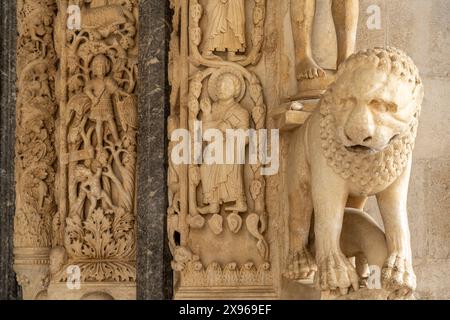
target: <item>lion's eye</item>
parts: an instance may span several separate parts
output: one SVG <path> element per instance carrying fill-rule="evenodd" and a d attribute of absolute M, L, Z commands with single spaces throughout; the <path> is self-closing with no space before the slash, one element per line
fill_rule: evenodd
<path fill-rule="evenodd" d="M 398 107 L 397 104 L 393 103 L 388 103 L 387 106 L 388 111 L 392 113 L 396 113 L 398 111 Z"/>
<path fill-rule="evenodd" d="M 398 107 L 397 106 L 395 103 L 385 102 L 387 101 L 376 100 L 372 100 L 369 104 L 371 108 L 379 112 L 389 112 L 393 113 L 397 112 Z"/>
<path fill-rule="evenodd" d="M 341 105 L 345 106 L 346 107 L 351 108 L 355 106 L 357 101 L 356 100 L 355 98 L 351 97 L 350 98 L 342 99 L 341 101 Z"/>

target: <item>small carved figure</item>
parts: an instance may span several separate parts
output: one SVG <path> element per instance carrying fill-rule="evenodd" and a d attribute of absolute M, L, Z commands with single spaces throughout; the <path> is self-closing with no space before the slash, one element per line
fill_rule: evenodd
<path fill-rule="evenodd" d="M 228 59 L 231 61 L 236 61 L 244 58 L 235 54 L 245 52 L 246 48 L 245 29 L 245 5 L 244 0 L 217 0 L 213 7 L 211 16 L 209 20 L 208 32 L 204 49 L 204 55 L 207 57 L 211 57 L 215 51 L 222 52 L 228 52 Z"/>
<path fill-rule="evenodd" d="M 297 79 L 311 79 L 325 76 L 325 72 L 315 61 L 312 54 L 312 35 L 314 20 L 316 0 L 291 0 L 291 18 L 293 26 L 297 67 Z M 349 56 L 354 52 L 355 46 L 359 9 L 359 0 L 332 0 L 332 12 L 336 31 L 338 47 L 337 67 Z"/>
<path fill-rule="evenodd" d="M 110 198 L 107 194 L 102 187 L 101 181 L 102 175 L 102 168 L 98 166 L 95 172 L 96 173 L 92 173 L 90 169 L 86 168 L 85 167 L 83 171 L 85 175 L 85 180 L 80 184 L 80 189 L 85 192 L 90 202 L 88 212 L 88 217 L 92 214 L 96 208 L 99 200 L 105 201 L 105 202 L 110 208 L 114 207 Z"/>
<path fill-rule="evenodd" d="M 91 203 L 89 214 L 93 212 L 99 200 L 103 200 L 110 208 L 114 207 L 110 198 L 107 194 L 102 188 L 101 183 L 102 169 L 99 167 L 95 173 L 87 180 L 85 184 L 82 184 L 82 189 L 87 192 L 89 198 Z"/>
<path fill-rule="evenodd" d="M 231 164 L 226 164 L 203 164 L 200 169 L 200 173 L 203 191 L 203 201 L 207 206 L 199 209 L 199 213 L 206 214 L 211 213 L 216 214 L 220 212 L 220 206 L 227 203 L 226 211 L 239 212 L 245 212 L 247 209 L 246 198 L 244 190 L 243 165 L 235 163 Z M 241 95 L 243 88 L 240 78 L 236 75 L 230 72 L 226 72 L 219 75 L 211 81 L 216 94 L 217 101 L 212 105 L 209 103 L 202 103 L 203 119 L 202 117 L 204 130 L 213 129 L 219 129 L 225 137 L 226 129 L 240 129 L 247 130 L 249 127 L 249 113 L 235 100 Z M 238 151 L 235 147 L 235 161 Z M 226 149 L 224 153 L 223 159 L 226 159 Z"/>
<path fill-rule="evenodd" d="M 35 209 L 38 211 L 42 210 L 44 207 L 44 203 L 45 199 L 48 195 L 49 190 L 47 185 L 46 180 L 48 176 L 47 170 L 42 166 L 36 166 L 32 167 L 25 171 L 27 173 L 22 176 L 27 177 L 22 183 L 21 190 L 20 190 L 23 195 L 26 195 L 36 203 Z"/>
<path fill-rule="evenodd" d="M 46 183 L 45 180 L 47 178 L 48 174 L 45 169 L 40 169 L 42 170 L 37 169 L 39 170 L 36 170 L 36 174 L 33 178 L 33 183 L 37 186 L 38 194 L 38 207 L 42 209 L 44 205 L 44 200 L 48 193 L 48 188 Z"/>
<path fill-rule="evenodd" d="M 103 124 L 107 123 L 115 141 L 119 141 L 119 137 L 115 120 L 114 113 L 113 102 L 112 97 L 129 96 L 129 94 L 120 88 L 112 77 L 108 76 L 111 68 L 109 59 L 104 54 L 99 54 L 92 59 L 91 66 L 93 77 L 87 84 L 85 90 L 86 95 L 91 99 L 92 103 L 90 114 L 90 119 L 96 122 L 97 147 L 103 147 L 103 133 L 104 131 Z"/>

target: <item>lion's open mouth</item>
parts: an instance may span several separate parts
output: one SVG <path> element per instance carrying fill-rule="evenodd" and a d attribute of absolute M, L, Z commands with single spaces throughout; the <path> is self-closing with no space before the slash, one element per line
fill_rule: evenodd
<path fill-rule="evenodd" d="M 346 147 L 347 150 L 351 152 L 360 153 L 374 153 L 377 151 L 374 149 L 366 146 L 360 145 L 356 145 L 352 146 Z"/>

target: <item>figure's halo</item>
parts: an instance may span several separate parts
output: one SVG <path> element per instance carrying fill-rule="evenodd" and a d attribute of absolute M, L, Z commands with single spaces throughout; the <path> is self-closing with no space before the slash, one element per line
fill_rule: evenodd
<path fill-rule="evenodd" d="M 238 102 L 242 100 L 245 94 L 246 89 L 246 85 L 245 80 L 241 72 L 240 73 L 237 69 L 230 67 L 223 67 L 213 72 L 208 82 L 208 91 L 209 95 L 213 101 L 217 101 L 218 100 L 217 91 L 217 81 L 221 75 L 229 73 L 232 74 L 238 78 L 240 82 L 240 90 L 239 95 L 237 95 L 236 101 L 239 101 Z"/>

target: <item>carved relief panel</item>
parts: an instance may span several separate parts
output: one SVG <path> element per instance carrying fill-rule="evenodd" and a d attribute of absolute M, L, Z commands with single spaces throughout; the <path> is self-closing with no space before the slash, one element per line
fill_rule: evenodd
<path fill-rule="evenodd" d="M 59 115 L 59 214 L 56 218 L 54 228 L 58 230 L 55 241 L 64 246 L 67 257 L 64 265 L 77 265 L 80 269 L 81 281 L 88 283 L 123 283 L 126 287 L 134 283 L 136 277 L 135 264 L 135 214 L 134 209 L 135 191 L 137 109 L 135 92 L 137 77 L 137 48 L 135 39 L 137 31 L 137 1 L 83 1 L 76 3 L 81 9 L 81 25 L 78 30 L 61 30 L 57 48 L 61 63 L 58 81 Z M 61 1 L 58 27 L 65 28 L 65 12 L 72 3 Z M 63 266 L 61 275 L 56 271 L 52 280 L 65 282 L 67 275 Z M 129 293 L 124 288 L 120 294 L 134 295 L 132 285 Z"/>
<path fill-rule="evenodd" d="M 175 274 L 176 287 L 175 298 L 192 298 L 233 296 L 237 294 L 244 297 L 273 296 L 273 283 L 268 244 L 265 234 L 267 226 L 267 214 L 265 204 L 266 178 L 261 174 L 262 164 L 259 160 L 247 165 L 245 159 L 253 145 L 244 139 L 241 150 L 236 146 L 229 148 L 219 140 L 229 132 L 253 130 L 257 132 L 266 128 L 266 109 L 261 82 L 251 68 L 259 63 L 264 33 L 265 1 L 230 0 L 226 1 L 170 1 L 174 12 L 171 51 L 170 77 L 172 86 L 171 105 L 171 114 L 169 118 L 169 190 L 168 229 L 170 246 L 174 258 L 172 264 Z M 175 138 L 180 129 L 185 129 L 185 151 L 180 150 L 179 141 Z M 185 156 L 185 161 L 175 162 L 176 155 Z M 223 158 L 242 159 L 238 161 L 225 162 Z M 214 129 L 216 137 L 206 137 Z"/>
<path fill-rule="evenodd" d="M 135 182 L 136 160 L 137 108 L 135 93 L 137 82 L 137 46 L 136 42 L 138 11 L 137 0 L 116 1 L 26 1 L 19 6 L 19 17 L 23 16 L 18 55 L 19 67 L 23 53 L 24 65 L 19 77 L 19 109 L 32 108 L 27 112 L 19 112 L 18 122 L 24 131 L 18 130 L 18 148 L 17 165 L 19 194 L 28 198 L 20 199 L 16 219 L 16 264 L 20 269 L 21 246 L 32 247 L 31 251 L 42 254 L 41 260 L 48 269 L 43 272 L 48 280 L 42 288 L 49 298 L 81 298 L 85 295 L 103 295 L 115 298 L 135 298 L 136 261 L 135 218 Z M 77 14 L 78 24 L 71 24 L 68 14 Z"/>

